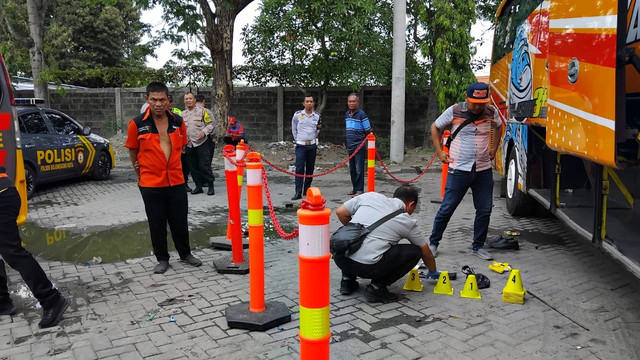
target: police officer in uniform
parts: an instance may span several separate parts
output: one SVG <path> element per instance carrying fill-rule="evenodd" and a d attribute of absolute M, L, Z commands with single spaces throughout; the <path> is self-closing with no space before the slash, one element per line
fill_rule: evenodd
<path fill-rule="evenodd" d="M 42 329 L 57 325 L 70 304 L 69 300 L 62 296 L 47 277 L 42 268 L 29 252 L 22 247 L 17 224 L 17 219 L 21 204 L 21 200 L 12 180 L 6 173 L 6 169 L 0 165 L 0 304 L 0 315 L 12 315 L 17 311 L 9 296 L 7 284 L 8 280 L 5 268 L 5 262 L 14 269 L 19 272 L 24 281 L 39 302 L 43 309 L 43 315 L 39 325 Z"/>
<path fill-rule="evenodd" d="M 292 132 L 294 140 L 296 144 L 295 152 L 296 156 L 296 174 L 312 175 L 313 174 L 317 152 L 317 137 L 322 126 L 320 115 L 314 111 L 315 102 L 313 96 L 306 95 L 303 102 L 304 110 L 297 111 L 292 118 Z M 295 193 L 291 200 L 296 200 L 301 199 L 313 181 L 311 177 L 304 178 L 300 177 L 295 177 Z"/>

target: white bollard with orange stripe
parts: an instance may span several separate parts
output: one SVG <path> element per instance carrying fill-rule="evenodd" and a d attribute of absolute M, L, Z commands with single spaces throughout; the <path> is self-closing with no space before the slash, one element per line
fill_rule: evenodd
<path fill-rule="evenodd" d="M 299 334 L 300 342 L 300 356 L 301 360 L 312 359 L 329 359 L 329 343 L 331 335 L 329 328 L 329 264 L 331 256 L 329 252 L 330 222 L 331 210 L 324 207 L 325 201 L 317 187 L 310 187 L 307 192 L 306 197 L 297 213 L 299 221 L 299 262 L 300 330 Z"/>
<path fill-rule="evenodd" d="M 375 191 L 375 172 L 376 152 L 375 137 L 372 131 L 367 137 L 368 144 L 367 149 L 367 159 L 368 157 L 367 166 L 367 191 L 371 192 Z"/>

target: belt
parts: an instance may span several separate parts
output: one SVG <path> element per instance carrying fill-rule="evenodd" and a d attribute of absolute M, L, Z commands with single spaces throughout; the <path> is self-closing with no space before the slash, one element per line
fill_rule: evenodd
<path fill-rule="evenodd" d="M 317 144 L 317 139 L 313 139 L 315 140 L 301 141 L 296 141 L 296 144 L 301 145 L 313 145 Z"/>

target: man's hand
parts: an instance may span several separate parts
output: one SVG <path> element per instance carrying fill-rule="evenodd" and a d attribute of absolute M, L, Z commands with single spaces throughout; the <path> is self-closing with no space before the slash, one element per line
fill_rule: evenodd
<path fill-rule="evenodd" d="M 426 279 L 432 279 L 436 280 L 439 279 L 440 275 L 441 272 L 436 270 L 436 271 L 431 272 L 433 271 L 428 270 L 425 276 L 426 276 Z"/>
<path fill-rule="evenodd" d="M 494 160 L 497 150 L 498 149 L 491 149 L 489 153 L 490 157 L 490 160 Z"/>
<path fill-rule="evenodd" d="M 200 131 L 198 135 L 198 138 L 201 139 L 205 137 L 206 136 L 204 132 L 202 131 Z"/>
<path fill-rule="evenodd" d="M 443 151 L 441 151 L 436 154 L 442 163 L 451 163 L 452 161 L 452 160 L 449 155 L 449 154 Z"/>

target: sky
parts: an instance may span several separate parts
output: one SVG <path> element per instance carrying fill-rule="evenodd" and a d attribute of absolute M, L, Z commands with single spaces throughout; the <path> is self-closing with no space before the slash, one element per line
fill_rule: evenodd
<path fill-rule="evenodd" d="M 245 59 L 242 55 L 243 44 L 241 38 L 241 32 L 244 27 L 255 19 L 258 14 L 258 10 L 260 1 L 253 1 L 237 16 L 234 29 L 233 60 L 233 65 L 239 65 L 244 63 Z M 484 34 L 485 39 L 484 44 L 478 47 L 477 51 L 476 58 L 489 58 L 490 56 L 493 31 L 487 31 L 491 24 L 488 22 L 483 21 L 477 23 L 473 26 L 471 31 L 475 38 Z M 157 58 L 147 57 L 147 65 L 154 68 L 161 68 L 168 60 L 172 59 L 171 52 L 175 46 L 165 42 L 156 52 Z M 143 22 L 148 23 L 156 29 L 162 28 L 163 23 L 161 18 L 162 12 L 162 8 L 157 6 L 151 10 L 143 12 L 141 19 Z M 487 66 L 483 69 L 476 72 L 476 75 L 489 75 L 489 70 Z M 192 38 L 189 45 L 192 49 L 196 44 L 196 40 Z M 182 47 L 187 48 L 186 42 Z"/>

